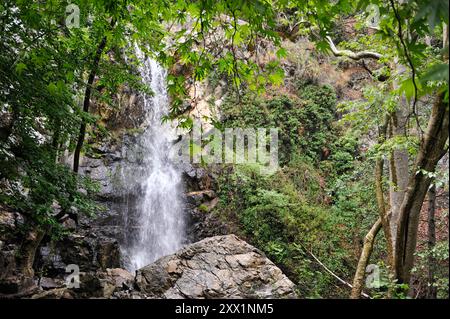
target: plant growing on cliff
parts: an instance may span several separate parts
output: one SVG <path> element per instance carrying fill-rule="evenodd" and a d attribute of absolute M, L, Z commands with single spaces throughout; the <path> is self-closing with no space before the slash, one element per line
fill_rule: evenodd
<path fill-rule="evenodd" d="M 335 133 L 332 126 L 335 115 L 336 96 L 333 89 L 327 86 L 308 85 L 299 89 L 299 96 L 277 96 L 267 99 L 253 95 L 251 92 L 239 98 L 233 95 L 229 96 L 221 108 L 224 127 L 253 127 L 278 128 L 279 140 L 279 159 L 281 164 L 285 165 L 299 157 L 303 157 L 316 164 L 323 159 L 323 153 L 332 143 Z"/>

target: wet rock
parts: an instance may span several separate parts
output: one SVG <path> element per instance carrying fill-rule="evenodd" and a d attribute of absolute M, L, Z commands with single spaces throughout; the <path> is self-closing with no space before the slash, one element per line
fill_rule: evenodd
<path fill-rule="evenodd" d="M 120 248 L 118 243 L 116 239 L 104 237 L 99 242 L 98 240 L 96 249 L 97 255 L 97 261 L 101 269 L 112 268 L 120 267 Z"/>
<path fill-rule="evenodd" d="M 213 199 L 217 197 L 214 191 L 210 190 L 204 190 L 202 191 L 195 191 L 187 193 L 186 196 L 187 202 L 192 205 L 197 206 L 205 202 Z"/>
<path fill-rule="evenodd" d="M 203 190 L 212 189 L 213 176 L 212 175 L 212 169 L 211 171 L 199 166 L 198 164 L 184 163 L 179 163 L 180 167 L 183 172 L 183 175 L 185 184 L 185 188 L 189 191 L 198 191 Z"/>
<path fill-rule="evenodd" d="M 71 234 L 65 238 L 57 243 L 57 254 L 61 255 L 61 259 L 66 265 L 70 264 L 74 264 L 78 265 L 81 271 L 93 270 L 95 267 L 93 263 L 95 253 L 94 248 L 85 236 L 76 234 Z"/>
<path fill-rule="evenodd" d="M 121 257 L 119 244 L 116 239 L 92 233 L 88 235 L 78 233 L 74 233 L 67 236 L 60 241 L 54 244 L 48 243 L 40 248 L 36 264 L 38 269 L 51 276 L 65 276 L 67 264 L 76 264 L 82 272 L 87 272 L 120 267 L 120 261 Z"/>
<path fill-rule="evenodd" d="M 296 298 L 295 285 L 268 259 L 256 248 L 241 240 L 236 235 L 228 235 L 208 238 L 196 243 L 187 246 L 175 254 L 164 257 L 152 264 L 138 270 L 136 277 L 136 286 L 139 291 L 151 297 L 164 298 Z"/>

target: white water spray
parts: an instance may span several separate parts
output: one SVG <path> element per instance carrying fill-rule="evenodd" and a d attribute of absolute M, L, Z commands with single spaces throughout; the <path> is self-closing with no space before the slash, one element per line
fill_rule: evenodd
<path fill-rule="evenodd" d="M 136 48 L 137 57 L 141 60 L 142 64 L 139 68 L 143 81 L 150 86 L 154 94 L 153 96 L 144 95 L 144 105 L 147 116 L 147 128 L 143 134 L 142 139 L 144 150 L 142 161 L 142 171 L 144 175 L 141 184 L 136 214 L 136 225 L 133 229 L 134 234 L 128 234 L 131 239 L 127 245 L 126 252 L 128 263 L 127 268 L 132 271 L 147 265 L 160 257 L 170 254 L 181 248 L 185 239 L 185 232 L 181 183 L 181 171 L 170 161 L 169 154 L 171 142 L 174 138 L 174 129 L 168 122 L 162 123 L 162 117 L 168 113 L 169 105 L 166 84 L 166 71 L 155 61 L 145 57 L 140 50 Z"/>

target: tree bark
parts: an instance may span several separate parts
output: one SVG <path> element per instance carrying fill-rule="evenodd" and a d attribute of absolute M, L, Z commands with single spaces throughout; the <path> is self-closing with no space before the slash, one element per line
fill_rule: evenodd
<path fill-rule="evenodd" d="M 374 224 L 370 230 L 365 237 L 364 243 L 357 267 L 353 282 L 352 289 L 350 297 L 352 299 L 359 299 L 362 293 L 365 271 L 372 253 L 374 244 L 375 238 L 381 228 L 382 224 L 381 222 L 381 218 L 379 218 Z"/>
<path fill-rule="evenodd" d="M 379 60 L 382 56 L 380 53 L 369 51 L 354 52 L 349 50 L 341 50 L 337 49 L 337 48 L 331 38 L 331 37 L 327 36 L 326 39 L 329 45 L 332 52 L 335 56 L 340 56 L 347 57 L 349 58 L 357 61 L 363 59 L 370 59 Z"/>
<path fill-rule="evenodd" d="M 386 241 L 386 245 L 388 257 L 388 264 L 393 266 L 394 254 L 394 249 L 392 237 L 390 211 L 386 208 L 386 204 L 384 196 L 383 183 L 383 176 L 384 162 L 383 158 L 377 158 L 375 166 L 375 186 L 377 205 L 378 211 Z M 387 133 L 387 127 L 390 120 L 390 116 L 386 116 L 382 125 L 379 130 L 379 144 L 385 141 Z"/>
<path fill-rule="evenodd" d="M 428 278 L 427 295 L 427 299 L 437 299 L 437 290 L 435 284 L 435 273 L 436 261 L 434 257 L 431 252 L 434 248 L 436 244 L 435 214 L 436 206 L 436 188 L 433 184 L 428 191 L 428 230 L 427 234 L 428 240 L 428 248 L 429 252 L 428 261 Z"/>
<path fill-rule="evenodd" d="M 24 240 L 21 246 L 20 251 L 19 263 L 20 271 L 26 278 L 31 278 L 34 276 L 34 272 L 33 267 L 36 251 L 40 244 L 46 232 L 43 230 L 36 228 L 29 232 L 27 236 Z"/>
<path fill-rule="evenodd" d="M 83 112 L 87 113 L 89 112 L 91 95 L 92 91 L 93 83 L 97 72 L 100 59 L 106 45 L 107 37 L 103 37 L 97 48 L 88 78 L 87 86 L 86 86 L 83 104 Z M 86 121 L 82 120 L 80 127 L 78 138 L 76 146 L 74 153 L 73 167 L 73 171 L 77 173 L 79 168 L 80 155 L 83 144 L 86 131 Z"/>
<path fill-rule="evenodd" d="M 397 227 L 401 204 L 402 204 L 409 178 L 409 155 L 407 150 L 403 148 L 397 148 L 392 151 L 391 155 L 389 171 L 390 177 L 389 197 L 390 205 L 390 224 L 393 253 L 395 251 Z M 405 96 L 401 96 L 397 108 L 391 118 L 392 119 L 391 124 L 392 137 L 405 137 L 407 134 L 407 128 L 409 108 Z M 406 72 L 406 67 L 396 62 L 395 63 L 395 68 L 398 74 L 402 74 Z M 393 87 L 394 90 L 398 89 L 398 84 L 394 80 Z M 395 262 L 395 258 L 391 261 Z M 394 264 L 390 264 L 394 268 Z"/>
<path fill-rule="evenodd" d="M 421 170 L 428 172 L 434 172 L 438 162 L 446 152 L 445 145 L 449 135 L 448 129 L 449 123 L 449 109 L 448 102 L 444 102 L 444 93 L 439 93 L 436 97 L 430 118 L 424 138 L 421 144 L 412 175 L 409 180 L 408 186 L 400 210 L 396 237 L 395 260 L 395 274 L 399 283 L 405 283 L 409 284 L 411 271 L 414 261 L 414 254 L 416 247 L 420 211 L 426 194 L 431 183 L 431 179 L 428 174 L 424 174 Z"/>

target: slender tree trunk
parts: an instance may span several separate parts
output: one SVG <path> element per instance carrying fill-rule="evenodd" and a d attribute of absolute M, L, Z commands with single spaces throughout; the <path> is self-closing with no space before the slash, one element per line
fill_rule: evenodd
<path fill-rule="evenodd" d="M 449 36 L 449 26 L 445 23 L 443 23 L 443 49 L 444 49 L 448 46 Z M 448 54 L 447 52 L 447 57 L 444 57 L 444 61 L 446 59 L 448 59 Z"/>
<path fill-rule="evenodd" d="M 433 184 L 428 191 L 428 240 L 428 249 L 430 253 L 428 257 L 428 278 L 427 295 L 427 299 L 437 299 L 437 290 L 435 284 L 435 275 L 436 261 L 431 252 L 434 248 L 436 244 L 435 216 L 436 204 L 436 188 Z"/>
<path fill-rule="evenodd" d="M 391 229 L 391 225 L 392 221 L 390 217 L 390 212 L 386 209 L 386 205 L 384 197 L 383 184 L 383 159 L 379 158 L 381 159 L 377 159 L 375 169 L 375 180 L 376 194 L 377 204 L 378 210 L 382 225 L 384 234 L 386 239 L 386 246 L 388 258 L 388 264 L 393 266 L 394 256 L 394 249 Z"/>
<path fill-rule="evenodd" d="M 83 112 L 87 113 L 89 112 L 91 95 L 92 91 L 93 83 L 97 72 L 100 59 L 106 45 L 106 37 L 103 37 L 100 43 L 97 48 L 88 78 L 88 80 L 85 92 L 83 104 Z M 86 123 L 83 119 L 80 127 L 79 134 L 75 150 L 74 152 L 73 169 L 74 172 L 78 172 L 79 167 L 80 155 L 84 141 L 86 130 Z"/>
<path fill-rule="evenodd" d="M 357 267 L 353 282 L 351 294 L 350 299 L 358 299 L 360 298 L 363 287 L 365 271 L 372 253 L 375 240 L 375 238 L 381 228 L 382 224 L 381 222 L 381 218 L 379 218 L 374 224 L 370 230 L 365 237 L 364 243 Z"/>
<path fill-rule="evenodd" d="M 393 265 L 394 255 L 394 249 L 391 228 L 392 219 L 391 221 L 390 211 L 386 207 L 386 202 L 384 197 L 383 182 L 383 178 L 384 160 L 381 158 L 377 158 L 375 166 L 375 186 L 377 205 L 378 211 L 386 241 L 388 260 L 389 265 Z M 378 142 L 381 143 L 385 141 L 387 133 L 388 124 L 390 120 L 390 116 L 386 116 L 382 125 L 379 130 L 379 135 Z"/>
<path fill-rule="evenodd" d="M 375 185 L 377 205 L 379 215 L 378 219 L 365 237 L 363 248 L 358 263 L 352 286 L 353 286 L 350 298 L 357 299 L 360 297 L 363 285 L 365 271 L 373 249 L 375 238 L 381 228 L 382 228 L 386 238 L 387 248 L 389 263 L 393 260 L 393 250 L 389 215 L 388 214 L 384 197 L 383 182 L 383 175 L 384 159 L 380 157 L 376 159 L 375 172 Z M 378 143 L 383 143 L 386 138 L 388 124 L 390 120 L 390 116 L 386 116 L 382 124 L 379 129 Z"/>
<path fill-rule="evenodd" d="M 425 197 L 431 182 L 429 175 L 419 171 L 434 172 L 438 162 L 447 151 L 446 144 L 449 134 L 449 103 L 444 101 L 444 93 L 439 93 L 436 97 L 424 139 L 420 146 L 419 152 L 415 164 L 405 195 L 400 211 L 396 240 L 395 259 L 395 274 L 399 283 L 409 283 L 414 260 L 414 254 L 416 247 L 420 211 Z"/>
<path fill-rule="evenodd" d="M 390 177 L 389 197 L 390 205 L 390 214 L 391 244 L 393 248 L 392 252 L 394 253 L 395 247 L 398 218 L 399 218 L 401 204 L 402 204 L 409 178 L 409 155 L 407 150 L 403 148 L 397 148 L 392 151 L 391 156 L 389 169 Z M 391 125 L 392 137 L 403 137 L 407 135 L 407 126 L 409 109 L 407 101 L 405 96 L 401 96 L 396 110 L 391 118 Z M 396 62 L 395 69 L 398 74 L 402 74 L 406 72 L 406 67 Z M 395 91 L 399 87 L 398 83 L 394 81 L 393 88 Z M 394 268 L 394 263 L 390 265 Z M 391 261 L 396 262 L 393 258 Z"/>

